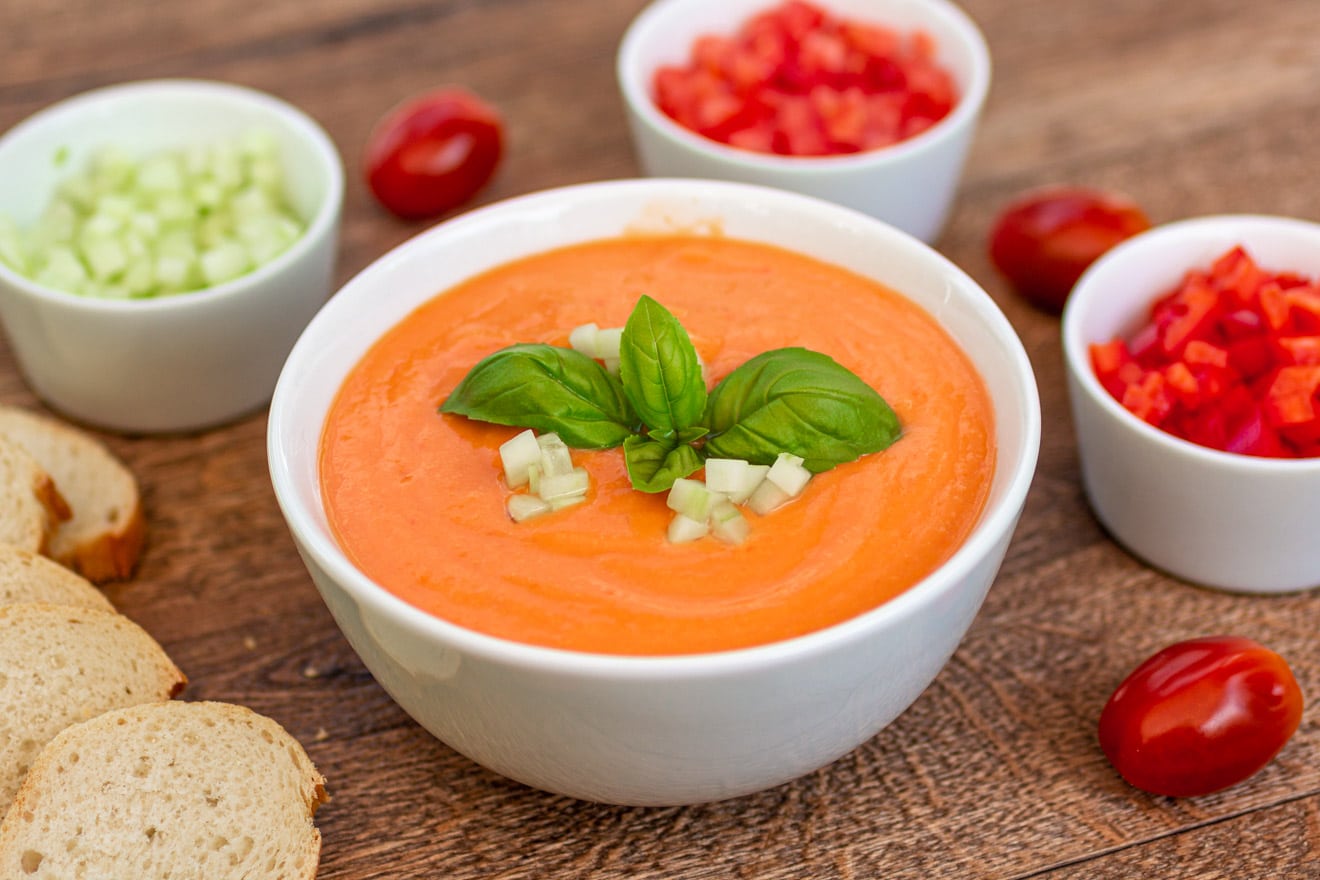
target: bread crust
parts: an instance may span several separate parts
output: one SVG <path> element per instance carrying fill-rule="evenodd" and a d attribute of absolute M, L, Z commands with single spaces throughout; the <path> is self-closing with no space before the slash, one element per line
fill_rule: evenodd
<path fill-rule="evenodd" d="M 47 869 L 55 876 L 142 876 L 146 863 L 182 880 L 314 880 L 319 864 L 322 837 L 312 821 L 318 807 L 327 800 L 325 781 L 298 741 L 273 720 L 236 704 L 213 702 L 150 703 L 111 711 L 66 729 L 43 748 L 0 826 L 0 877 Z M 238 769 L 221 764 L 218 756 L 236 757 L 245 765 Z M 118 757 L 137 772 L 124 773 Z"/>
<path fill-rule="evenodd" d="M 53 483 L 38 490 L 54 517 L 54 530 L 40 549 L 95 583 L 128 579 L 135 569 L 145 545 L 145 515 L 136 476 L 94 435 L 49 416 L 21 407 L 0 405 L 0 434 L 27 452 L 46 472 Z"/>
<path fill-rule="evenodd" d="M 14 796 L 33 757 L 42 746 L 68 726 L 112 709 L 171 699 L 183 690 L 187 679 L 153 637 L 132 620 L 110 609 L 41 602 L 21 602 L 0 607 L 0 674 L 6 684 L 0 694 L 4 701 L 0 722 L 0 802 L 6 803 Z"/>
<path fill-rule="evenodd" d="M 0 545 L 0 605 L 14 604 L 22 602 L 44 602 L 82 607 L 93 607 L 111 611 L 115 610 L 109 598 L 87 579 L 66 567 L 40 554 L 14 546 Z"/>

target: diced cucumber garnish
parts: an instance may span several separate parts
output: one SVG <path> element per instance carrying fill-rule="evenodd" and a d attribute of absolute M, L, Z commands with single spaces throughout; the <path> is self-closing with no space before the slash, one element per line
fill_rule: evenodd
<path fill-rule="evenodd" d="M 506 502 L 508 513 L 517 522 L 584 502 L 590 489 L 590 476 L 587 469 L 573 466 L 570 448 L 553 432 L 538 436 L 529 428 L 502 444 L 499 449 L 506 484 L 511 488 L 528 487 L 528 492 L 513 494 Z"/>
<path fill-rule="evenodd" d="M 110 298 L 163 296 L 217 285 L 248 273 L 283 254 L 305 231 L 304 224 L 289 208 L 276 142 L 268 132 L 251 131 L 231 141 L 197 145 L 138 158 L 112 146 L 95 154 L 81 171 L 59 182 L 49 206 L 31 229 L 21 229 L 9 218 L 0 217 L 0 262 L 43 285 L 82 295 Z"/>

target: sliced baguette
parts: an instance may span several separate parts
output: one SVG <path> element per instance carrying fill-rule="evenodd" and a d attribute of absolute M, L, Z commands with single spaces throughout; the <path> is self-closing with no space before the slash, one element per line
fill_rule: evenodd
<path fill-rule="evenodd" d="M 326 797 L 324 781 L 299 743 L 274 721 L 241 706 L 223 703 L 176 701 L 115 710 L 65 730 L 42 751 L 0 827 L 0 877 L 63 880 L 75 878 L 167 878 L 183 880 L 309 880 L 317 873 L 321 839 L 312 817 Z"/>
<path fill-rule="evenodd" d="M 110 709 L 172 698 L 183 688 L 187 680 L 154 639 L 129 619 L 112 611 L 43 603 L 22 603 L 0 607 L 0 804 L 8 805 L 42 746 L 69 725 L 88 719 Z M 0 871 L 0 877 L 20 877 Z"/>
<path fill-rule="evenodd" d="M 142 549 L 145 533 L 145 521 L 137 481 L 127 467 L 93 436 L 60 421 L 23 408 L 0 405 L 0 433 L 23 447 L 50 475 L 72 512 L 72 517 L 58 527 L 49 544 L 48 555 L 96 583 L 128 578 L 132 573 Z"/>
<path fill-rule="evenodd" d="M 83 577 L 47 558 L 19 547 L 0 544 L 0 605 L 10 605 L 22 602 L 40 602 L 102 609 L 109 611 L 115 610 L 109 599 L 95 586 Z"/>
<path fill-rule="evenodd" d="M 36 552 L 47 551 L 60 521 L 70 519 L 70 510 L 47 470 L 18 442 L 8 439 L 0 431 L 0 542 Z"/>

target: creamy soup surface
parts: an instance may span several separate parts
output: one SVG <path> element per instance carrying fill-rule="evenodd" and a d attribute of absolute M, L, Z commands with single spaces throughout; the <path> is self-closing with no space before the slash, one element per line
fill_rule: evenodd
<path fill-rule="evenodd" d="M 717 236 L 615 238 L 552 251 L 498 267 L 433 298 L 389 331 L 349 374 L 329 414 L 322 438 L 321 481 L 329 521 L 342 549 L 366 575 L 410 604 L 463 627 L 523 643 L 601 653 L 644 655 L 709 652 L 758 645 L 812 632 L 868 611 L 907 589 L 948 559 L 974 527 L 987 499 L 995 457 L 993 414 L 985 387 L 967 357 L 927 313 L 899 295 L 855 274 L 781 249 Z M 438 413 L 438 406 L 480 358 L 518 341 L 566 345 L 570 329 L 585 323 L 620 327 L 642 293 L 656 298 L 684 324 L 715 382 L 753 355 L 784 346 L 803 346 L 830 355 L 881 393 L 902 422 L 903 434 L 890 448 L 816 476 L 802 497 L 762 518 L 748 512 L 752 535 L 739 547 L 709 539 L 673 546 L 664 537 L 671 516 L 663 496 L 631 489 L 620 450 L 574 451 L 574 460 L 590 470 L 593 486 L 587 503 L 522 523 L 509 519 L 497 447 L 520 430 Z"/>

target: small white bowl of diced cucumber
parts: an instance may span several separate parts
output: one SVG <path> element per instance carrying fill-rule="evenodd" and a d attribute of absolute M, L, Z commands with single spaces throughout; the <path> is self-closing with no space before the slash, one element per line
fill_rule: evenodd
<path fill-rule="evenodd" d="M 113 431 L 158 433 L 203 430 L 256 411 L 268 402 L 286 355 L 331 291 L 344 189 L 344 166 L 332 141 L 314 119 L 281 99 L 233 84 L 193 80 L 153 80 L 105 87 L 50 105 L 0 136 L 0 320 L 17 363 L 34 392 L 53 408 L 79 421 Z"/>

